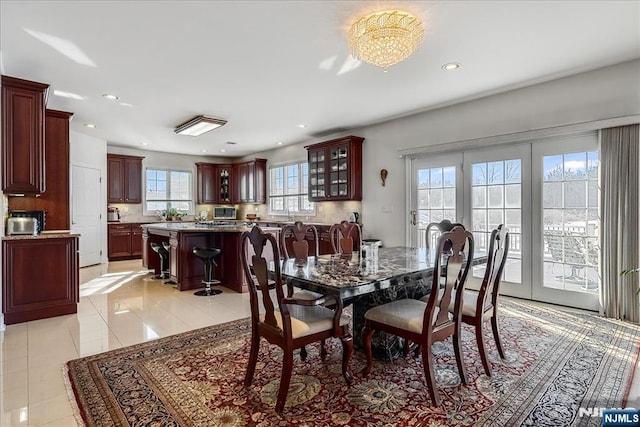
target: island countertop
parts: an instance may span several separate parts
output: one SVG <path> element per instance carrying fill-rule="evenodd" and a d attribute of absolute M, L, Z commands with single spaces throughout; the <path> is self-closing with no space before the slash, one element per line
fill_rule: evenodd
<path fill-rule="evenodd" d="M 141 224 L 141 228 L 181 232 L 191 232 L 232 233 L 241 233 L 246 231 L 250 231 L 252 227 L 243 223 L 237 224 L 205 224 L 194 222 L 189 222 L 173 221 L 171 222 L 161 222 L 157 223 Z M 274 231 L 279 230 L 279 227 L 260 227 L 264 231 Z"/>

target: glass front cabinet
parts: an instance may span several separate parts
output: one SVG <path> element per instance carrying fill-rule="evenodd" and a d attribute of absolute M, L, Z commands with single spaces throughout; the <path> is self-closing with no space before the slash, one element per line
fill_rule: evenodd
<path fill-rule="evenodd" d="M 308 151 L 309 181 L 309 199 L 314 202 L 325 201 L 362 200 L 362 145 L 364 138 L 353 136 L 348 136 L 312 145 L 306 147 Z"/>

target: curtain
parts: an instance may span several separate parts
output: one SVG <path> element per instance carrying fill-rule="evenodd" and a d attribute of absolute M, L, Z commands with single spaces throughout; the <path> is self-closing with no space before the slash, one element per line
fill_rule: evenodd
<path fill-rule="evenodd" d="M 639 222 L 640 200 L 639 194 L 640 190 L 639 176 L 640 160 L 640 124 L 606 129 L 601 130 L 601 252 L 602 280 L 600 290 L 601 314 L 607 317 L 629 320 L 640 324 L 640 301 L 637 292 L 640 281 L 640 273 L 625 275 L 619 274 L 624 270 L 640 267 L 640 233 Z"/>

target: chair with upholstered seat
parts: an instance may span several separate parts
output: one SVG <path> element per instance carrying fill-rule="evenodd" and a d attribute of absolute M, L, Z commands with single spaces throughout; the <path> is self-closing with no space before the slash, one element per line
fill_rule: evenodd
<path fill-rule="evenodd" d="M 449 247 L 449 255 L 445 258 L 446 266 L 446 278 L 444 286 L 440 286 L 439 275 L 433 275 L 432 290 L 427 301 L 412 299 L 397 300 L 369 309 L 365 314 L 365 326 L 363 330 L 363 343 L 367 358 L 367 364 L 362 372 L 364 377 L 370 373 L 372 362 L 372 339 L 375 331 L 381 331 L 405 338 L 420 345 L 422 350 L 422 362 L 431 401 L 436 406 L 440 406 L 440 399 L 436 386 L 434 366 L 431 345 L 437 341 L 442 341 L 452 336 L 458 371 L 462 384 L 468 384 L 462 357 L 461 332 L 461 316 L 462 292 L 453 292 L 454 288 L 462 291 L 471 264 L 464 258 L 473 259 L 473 235 L 459 226 L 450 231 L 441 234 L 436 248 L 435 271 L 440 271 L 445 247 Z M 448 307 L 452 301 L 455 308 L 453 315 L 449 313 Z"/>
<path fill-rule="evenodd" d="M 251 346 L 248 365 L 244 382 L 246 387 L 251 385 L 255 371 L 261 339 L 280 347 L 283 351 L 282 371 L 275 409 L 279 414 L 283 411 L 288 393 L 293 367 L 293 351 L 306 345 L 330 338 L 340 338 L 343 348 L 342 373 L 348 385 L 353 380 L 347 366 L 353 350 L 352 337 L 349 330 L 350 319 L 342 314 L 342 302 L 338 300 L 335 311 L 318 305 L 312 300 L 299 300 L 285 296 L 279 261 L 269 263 L 264 254 L 271 249 L 275 255 L 279 252 L 279 244 L 272 234 L 263 232 L 257 225 L 251 231 L 244 232 L 241 237 L 242 244 L 240 253 L 242 265 L 248 282 L 256 281 L 256 286 L 249 286 L 251 313 Z M 274 286 L 269 285 L 269 264 L 272 264 Z M 260 303 L 265 308 L 262 315 L 259 309 Z M 250 256 L 249 244 L 254 251 Z"/>
<path fill-rule="evenodd" d="M 478 292 L 463 290 L 462 307 L 462 322 L 474 326 L 479 352 L 486 375 L 491 377 L 491 370 L 488 361 L 483 336 L 483 322 L 490 320 L 493 334 L 498 352 L 501 358 L 505 357 L 499 334 L 497 320 L 497 308 L 499 288 L 509 249 L 509 234 L 507 229 L 502 223 L 497 229 L 493 230 L 490 238 L 487 267 Z M 448 310 L 453 313 L 455 308 L 451 303 Z M 468 282 L 475 279 L 470 277 Z"/>
<path fill-rule="evenodd" d="M 341 223 L 332 225 L 329 231 L 330 240 L 332 245 L 333 252 L 337 254 L 352 255 L 354 247 L 360 248 L 362 241 L 361 227 L 356 223 L 351 223 L 343 220 Z"/>

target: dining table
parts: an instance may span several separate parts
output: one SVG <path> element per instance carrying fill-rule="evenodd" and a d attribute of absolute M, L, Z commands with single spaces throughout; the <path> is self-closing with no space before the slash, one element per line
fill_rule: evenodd
<path fill-rule="evenodd" d="M 377 259 L 368 259 L 358 251 L 346 256 L 341 254 L 322 255 L 301 260 L 293 258 L 281 261 L 281 273 L 284 284 L 311 291 L 342 301 L 343 306 L 352 305 L 352 324 L 355 347 L 361 347 L 361 332 L 364 325 L 364 315 L 369 308 L 392 301 L 405 298 L 418 299 L 430 293 L 432 288 L 435 252 L 433 249 L 398 246 L 398 247 L 379 247 Z M 393 335 L 378 332 L 374 335 L 372 346 L 374 356 L 379 359 L 388 360 L 398 356 L 403 351 L 404 343 L 402 339 Z M 486 262 L 486 256 L 473 257 L 472 265 Z"/>

